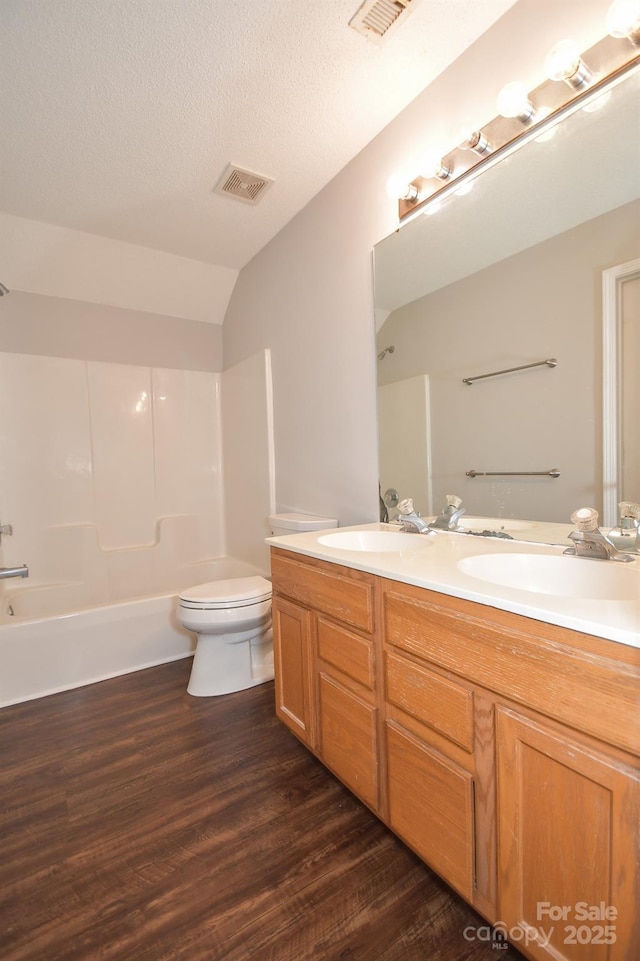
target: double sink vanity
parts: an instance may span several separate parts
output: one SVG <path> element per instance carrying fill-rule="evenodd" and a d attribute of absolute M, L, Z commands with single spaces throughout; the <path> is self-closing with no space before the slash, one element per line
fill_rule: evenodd
<path fill-rule="evenodd" d="M 527 544 L 518 541 L 517 522 L 502 522 L 510 540 L 443 531 L 415 535 L 381 524 L 271 538 L 276 698 L 277 715 L 338 778 L 456 891 L 530 959 L 630 961 L 638 957 L 640 873 L 640 555 L 623 564 L 566 556 L 559 545 L 571 528 L 543 523 L 527 531 Z"/>

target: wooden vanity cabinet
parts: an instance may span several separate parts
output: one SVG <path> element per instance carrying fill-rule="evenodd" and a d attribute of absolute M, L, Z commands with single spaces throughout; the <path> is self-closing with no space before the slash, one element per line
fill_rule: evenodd
<path fill-rule="evenodd" d="M 385 580 L 383 587 L 383 630 L 387 664 L 397 657 L 409 659 L 425 674 L 419 686 L 415 681 L 411 701 L 426 704 L 433 695 L 433 673 L 461 688 L 441 689 L 448 705 L 430 712 L 425 730 L 446 731 L 447 747 L 440 746 L 441 764 L 458 765 L 458 788 L 447 782 L 459 835 L 461 823 L 475 853 L 475 877 L 471 898 L 459 881 L 468 878 L 469 867 L 460 852 L 456 875 L 440 870 L 428 845 L 445 843 L 430 837 L 423 857 L 494 923 L 504 925 L 524 954 L 539 961 L 635 961 L 640 941 L 640 654 L 636 649 L 411 586 Z M 464 770 L 470 774 L 474 805 L 471 819 L 462 787 Z M 398 702 L 387 667 L 387 699 Z M 406 840 L 420 853 L 420 834 L 407 835 Z M 391 822 L 394 827 L 394 785 L 389 783 Z M 430 803 L 421 802 L 417 791 L 414 802 L 430 815 Z M 455 851 L 456 831 L 450 830 L 449 843 Z M 469 752 L 455 758 L 454 745 Z M 464 691 L 472 702 L 464 711 Z M 389 780 L 394 779 L 394 767 L 389 763 Z M 421 814 L 413 812 L 417 831 Z M 439 832 L 445 823 L 435 820 Z"/>
<path fill-rule="evenodd" d="M 529 952 L 534 959 L 564 961 L 612 961 L 640 957 L 638 862 L 639 855 L 640 777 L 639 770 L 595 741 L 578 739 L 574 731 L 541 718 L 499 705 L 497 715 L 500 917 L 512 929 L 516 927 L 529 932 Z"/>
<path fill-rule="evenodd" d="M 315 749 L 317 741 L 316 733 L 315 706 L 313 694 L 312 652 L 312 617 L 310 611 L 274 594 L 272 601 L 272 609 L 274 640 L 274 667 L 277 715 L 308 747 Z"/>
<path fill-rule="evenodd" d="M 493 702 L 484 691 L 430 659 L 427 639 L 431 636 L 429 613 L 422 605 L 424 592 L 387 581 L 382 591 L 386 764 L 389 826 L 445 880 L 484 915 L 495 918 L 496 900 L 495 838 L 494 715 Z"/>
<path fill-rule="evenodd" d="M 277 715 L 420 856 L 491 923 L 499 924 L 524 955 L 536 961 L 636 961 L 640 936 L 640 650 L 443 594 L 279 550 L 272 550 Z"/>
<path fill-rule="evenodd" d="M 276 713 L 357 796 L 376 812 L 380 808 L 378 735 L 379 713 L 376 691 L 376 670 L 374 640 L 374 579 L 372 575 L 276 550 L 272 551 L 274 631 L 274 652 L 276 668 Z"/>

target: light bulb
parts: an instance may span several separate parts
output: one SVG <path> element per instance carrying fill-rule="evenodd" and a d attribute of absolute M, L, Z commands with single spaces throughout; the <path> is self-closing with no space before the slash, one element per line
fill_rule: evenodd
<path fill-rule="evenodd" d="M 545 63 L 546 74 L 550 80 L 559 81 L 564 81 L 575 90 L 592 81 L 593 75 L 582 59 L 578 48 L 573 40 L 563 40 L 556 43 L 547 56 Z"/>
<path fill-rule="evenodd" d="M 420 160 L 420 171 L 422 176 L 427 179 L 436 178 L 446 180 L 451 174 L 451 168 L 442 160 L 442 155 L 439 151 L 436 150 L 427 152 Z"/>
<path fill-rule="evenodd" d="M 407 200 L 413 202 L 417 201 L 419 197 L 419 192 L 416 186 L 411 183 L 408 175 L 404 172 L 399 172 L 390 176 L 387 181 L 386 188 L 387 195 L 392 199 L 397 200 Z"/>
<path fill-rule="evenodd" d="M 497 108 L 500 115 L 508 119 L 517 118 L 526 123 L 532 119 L 535 111 L 524 85 L 518 82 L 512 82 L 505 85 L 500 92 L 497 99 Z"/>
<path fill-rule="evenodd" d="M 628 38 L 633 44 L 640 44 L 640 0 L 615 0 L 609 10 L 607 17 L 607 29 L 609 34 L 616 38 Z"/>

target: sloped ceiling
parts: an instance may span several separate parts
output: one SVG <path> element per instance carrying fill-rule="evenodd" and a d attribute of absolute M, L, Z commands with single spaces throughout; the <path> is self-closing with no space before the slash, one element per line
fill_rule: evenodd
<path fill-rule="evenodd" d="M 416 0 L 413 12 L 384 45 L 378 47 L 347 26 L 358 7 L 358 0 L 1 0 L 0 86 L 3 94 L 3 128 L 0 146 L 0 209 L 16 215 L 132 243 L 224 267 L 241 268 L 408 103 L 513 4 L 515 0 Z M 229 161 L 276 180 L 255 208 L 212 192 Z"/>

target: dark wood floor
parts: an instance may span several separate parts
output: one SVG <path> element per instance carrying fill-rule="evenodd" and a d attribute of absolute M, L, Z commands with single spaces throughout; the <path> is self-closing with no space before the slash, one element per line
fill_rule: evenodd
<path fill-rule="evenodd" d="M 221 698 L 193 698 L 186 693 L 189 659 L 0 710 L 0 956 L 3 961 L 219 961 L 486 961 L 497 956 L 514 961 L 521 957 L 513 948 L 496 952 L 489 943 L 464 939 L 464 928 L 485 924 L 301 746 L 274 717 L 272 684 Z"/>

